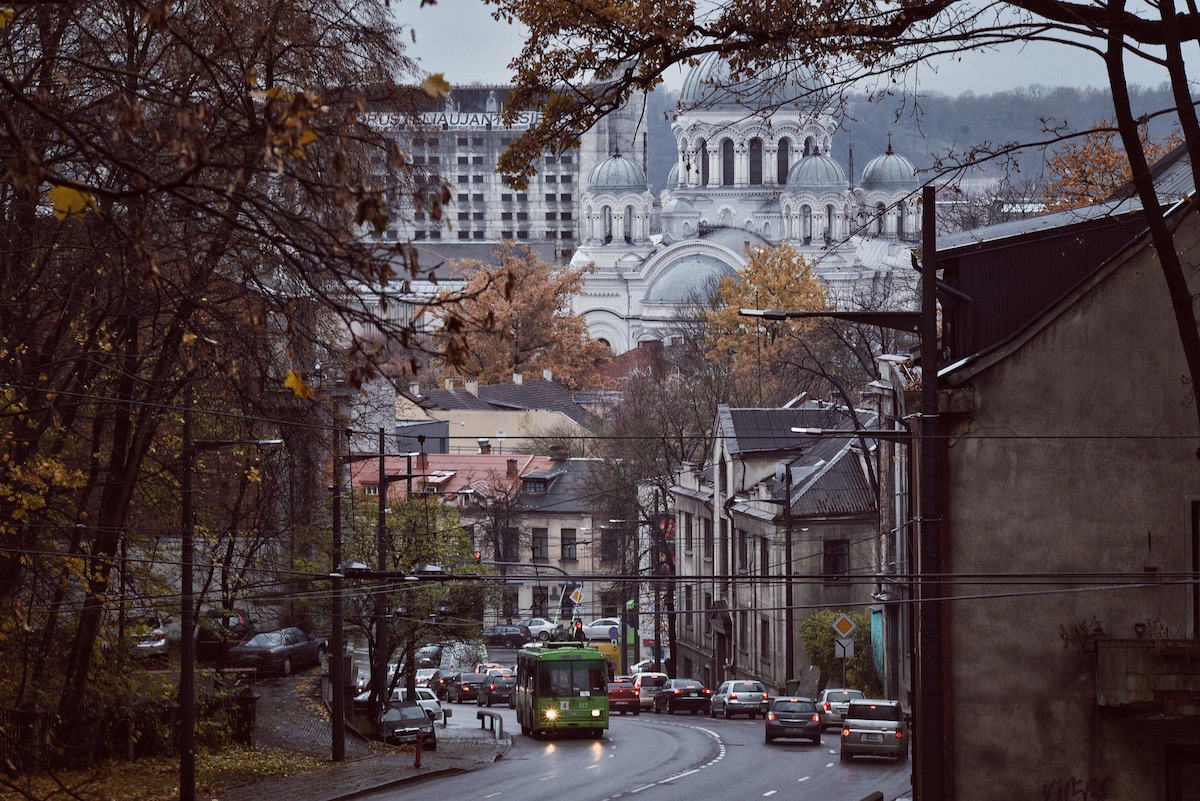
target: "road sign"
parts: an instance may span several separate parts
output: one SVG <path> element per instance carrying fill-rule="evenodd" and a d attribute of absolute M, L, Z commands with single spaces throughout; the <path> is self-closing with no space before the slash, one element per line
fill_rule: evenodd
<path fill-rule="evenodd" d="M 847 615 L 843 614 L 833 622 L 832 627 L 842 638 L 849 637 L 856 627 L 856 625 Z"/>
<path fill-rule="evenodd" d="M 614 642 L 618 640 L 619 634 L 619 629 L 614 626 L 609 628 L 609 635 L 610 639 Z"/>
<path fill-rule="evenodd" d="M 577 605 L 581 604 L 584 600 L 586 596 L 582 588 L 576 587 L 569 596 L 572 602 Z"/>
<path fill-rule="evenodd" d="M 854 656 L 854 638 L 844 637 L 842 638 L 837 638 L 835 642 L 835 658 L 850 658 Z"/>

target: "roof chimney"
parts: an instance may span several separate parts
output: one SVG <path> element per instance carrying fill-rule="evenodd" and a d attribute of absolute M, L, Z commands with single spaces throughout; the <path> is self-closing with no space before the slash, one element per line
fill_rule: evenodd
<path fill-rule="evenodd" d="M 474 396 L 478 396 L 478 380 L 465 380 L 464 385 L 467 392 Z"/>
<path fill-rule="evenodd" d="M 553 374 L 551 369 L 543 369 L 543 379 L 548 382 L 553 381 Z"/>
<path fill-rule="evenodd" d="M 507 477 L 514 477 L 518 475 L 518 460 L 514 458 L 507 459 Z"/>
<path fill-rule="evenodd" d="M 478 453 L 483 454 L 491 454 L 491 447 L 488 438 L 483 437 L 477 440 L 479 448 Z"/>
<path fill-rule="evenodd" d="M 550 449 L 550 456 L 555 461 L 565 461 L 569 459 L 569 447 L 565 445 L 553 445 Z"/>
<path fill-rule="evenodd" d="M 513 383 L 516 385 L 522 385 L 523 377 L 523 373 L 513 373 Z"/>
<path fill-rule="evenodd" d="M 448 391 L 453 391 L 454 387 L 454 380 L 451 378 L 447 378 L 444 382 L 445 389 Z"/>
<path fill-rule="evenodd" d="M 409 386 L 409 390 L 411 395 L 415 397 L 421 397 L 420 386 L 419 382 L 411 382 Z"/>

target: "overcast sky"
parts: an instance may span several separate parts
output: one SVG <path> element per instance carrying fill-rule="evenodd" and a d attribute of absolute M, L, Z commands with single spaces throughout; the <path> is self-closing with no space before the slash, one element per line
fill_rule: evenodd
<path fill-rule="evenodd" d="M 416 43 L 409 40 L 409 52 L 426 72 L 442 73 L 451 84 L 482 83 L 508 83 L 510 76 L 507 64 L 519 53 L 523 38 L 520 29 L 492 20 L 487 6 L 477 0 L 443 0 L 436 5 L 420 7 L 418 0 L 392 0 L 400 22 L 416 31 Z M 1038 84 L 1044 86 L 1106 87 L 1107 80 L 1100 60 L 1075 49 L 1047 45 L 997 54 L 965 56 L 960 63 L 948 64 L 935 71 L 926 68 L 916 76 L 921 90 L 957 95 L 969 90 L 981 95 Z M 1130 82 L 1146 86 L 1156 86 L 1166 80 L 1165 74 L 1145 68 L 1130 72 Z M 681 73 L 667 83 L 677 89 L 682 82 Z"/>

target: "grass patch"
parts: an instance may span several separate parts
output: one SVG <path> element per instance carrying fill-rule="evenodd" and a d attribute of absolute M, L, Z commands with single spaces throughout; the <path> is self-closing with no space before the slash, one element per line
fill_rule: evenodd
<path fill-rule="evenodd" d="M 156 757 L 129 762 L 118 761 L 106 762 L 85 771 L 59 771 L 55 773 L 13 777 L 0 772 L 0 799 L 56 799 L 73 798 L 85 801 L 110 801 L 117 798 L 126 801 L 168 801 L 179 797 L 179 759 Z M 330 766 L 329 760 L 301 754 L 259 750 L 228 749 L 215 753 L 198 753 L 196 768 L 197 798 L 203 798 L 241 784 L 292 775 Z"/>

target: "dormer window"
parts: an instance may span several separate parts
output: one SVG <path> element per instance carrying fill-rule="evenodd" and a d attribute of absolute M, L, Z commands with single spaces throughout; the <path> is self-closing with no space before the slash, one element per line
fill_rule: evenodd
<path fill-rule="evenodd" d="M 524 489 L 527 493 L 535 495 L 542 495 L 547 493 L 547 482 L 543 479 L 532 479 L 524 481 Z"/>

